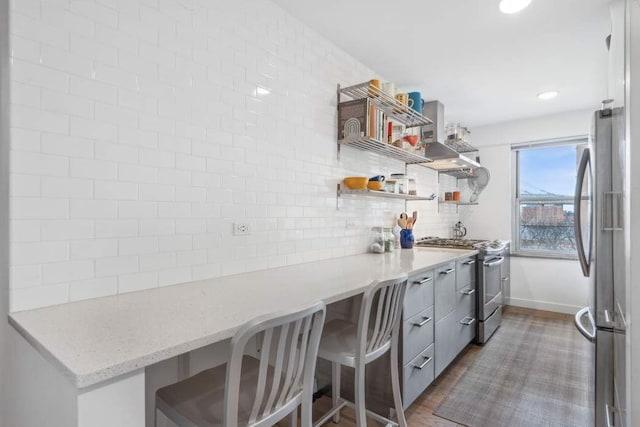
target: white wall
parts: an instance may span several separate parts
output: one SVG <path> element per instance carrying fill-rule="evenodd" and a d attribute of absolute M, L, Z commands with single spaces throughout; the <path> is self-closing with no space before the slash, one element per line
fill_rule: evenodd
<path fill-rule="evenodd" d="M 404 164 L 344 148 L 339 162 L 336 157 L 336 84 L 355 84 L 377 75 L 267 0 L 246 0 L 222 3 L 205 0 L 13 0 L 11 14 L 12 82 L 11 163 L 11 307 L 14 311 L 265 268 L 365 252 L 371 225 L 391 225 L 405 202 L 391 201 L 342 200 L 336 211 L 335 185 L 343 176 L 387 174 L 404 171 Z M 447 234 L 458 215 L 451 208 L 438 215 L 436 202 L 416 204 L 422 213 L 416 234 Z M 420 193 L 438 192 L 436 173 L 422 168 Z M 254 232 L 249 237 L 233 237 L 231 231 L 233 221 L 249 221 Z M 356 228 L 346 229 L 347 220 L 355 221 Z"/>
<path fill-rule="evenodd" d="M 582 135 L 588 134 L 590 126 L 591 110 L 586 110 L 490 125 L 472 129 L 472 143 L 480 149 L 481 164 L 490 170 L 491 179 L 489 184 L 479 197 L 480 205 L 461 208 L 461 219 L 466 225 L 470 235 L 478 238 L 501 239 L 512 239 L 512 161 L 511 144 L 516 143 Z M 512 257 L 510 298 L 509 303 L 514 305 L 570 313 L 575 313 L 578 309 L 588 305 L 588 291 L 586 279 L 582 275 L 578 262 L 571 260 L 557 260 L 521 257 Z"/>

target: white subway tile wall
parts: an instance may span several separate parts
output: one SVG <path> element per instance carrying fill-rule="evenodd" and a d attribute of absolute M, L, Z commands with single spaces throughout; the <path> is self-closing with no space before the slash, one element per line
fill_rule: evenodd
<path fill-rule="evenodd" d="M 341 199 L 336 206 L 336 184 L 345 176 L 386 174 L 405 171 L 403 163 L 344 148 L 338 160 L 336 145 L 336 84 L 355 84 L 378 75 L 267 0 L 212 1 L 208 0 L 15 0 L 11 2 L 11 311 L 15 311 L 266 268 L 366 252 L 370 226 L 392 225 L 405 202 L 376 199 Z M 421 212 L 415 235 L 446 235 L 458 217 L 454 207 L 438 210 L 436 202 L 410 202 L 407 209 Z M 440 193 L 455 186 L 455 181 L 445 176 L 439 184 L 436 172 L 412 165 L 409 170 L 418 178 L 420 194 Z M 251 235 L 233 236 L 233 222 L 249 223 Z"/>

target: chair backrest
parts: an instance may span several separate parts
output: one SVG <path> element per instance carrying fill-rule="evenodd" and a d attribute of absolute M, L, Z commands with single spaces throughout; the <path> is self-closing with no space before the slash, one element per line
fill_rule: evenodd
<path fill-rule="evenodd" d="M 390 346 L 392 338 L 397 338 L 400 323 L 404 297 L 408 278 L 406 274 L 383 281 L 377 281 L 371 284 L 364 294 L 360 311 L 359 325 L 357 339 L 356 357 L 363 357 L 380 351 L 384 352 Z"/>
<path fill-rule="evenodd" d="M 321 334 L 324 322 L 326 309 L 324 303 L 319 302 L 303 309 L 291 312 L 271 314 L 257 318 L 246 324 L 232 337 L 230 358 L 227 368 L 224 411 L 224 425 L 228 427 L 238 426 L 239 401 L 242 361 L 247 343 L 254 338 L 257 339 L 260 357 L 255 396 L 248 425 L 253 426 L 272 425 L 305 399 L 312 399 L 316 361 Z"/>

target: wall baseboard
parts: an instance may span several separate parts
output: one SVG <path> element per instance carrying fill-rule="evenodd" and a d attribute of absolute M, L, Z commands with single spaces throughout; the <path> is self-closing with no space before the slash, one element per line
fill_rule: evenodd
<path fill-rule="evenodd" d="M 581 307 L 562 304 L 540 301 L 529 300 L 517 298 L 508 298 L 505 300 L 505 304 L 508 305 L 526 308 L 542 310 L 561 313 L 568 314 L 574 314 L 578 311 L 584 307 Z"/>

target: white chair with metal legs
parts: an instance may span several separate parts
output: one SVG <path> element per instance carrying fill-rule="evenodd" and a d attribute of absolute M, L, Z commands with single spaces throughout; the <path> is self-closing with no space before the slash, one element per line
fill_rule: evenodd
<path fill-rule="evenodd" d="M 325 316 L 325 304 L 317 303 L 302 310 L 260 317 L 244 325 L 231 340 L 230 355 L 227 364 L 206 370 L 177 383 L 159 389 L 156 393 L 156 408 L 179 426 L 199 427 L 212 426 L 235 427 L 239 426 L 258 427 L 271 426 L 288 416 L 292 426 L 297 425 L 297 407 L 301 405 L 301 423 L 303 427 L 312 427 L 311 411 L 314 377 L 318 347 Z M 254 339 L 258 341 L 259 359 L 245 354 L 247 344 Z"/>
<path fill-rule="evenodd" d="M 321 426 L 332 418 L 335 423 L 339 422 L 340 410 L 346 406 L 352 407 L 355 411 L 357 427 L 366 427 L 366 415 L 383 423 L 406 427 L 399 385 L 398 356 L 399 329 L 407 279 L 406 274 L 392 279 L 373 283 L 364 293 L 357 326 L 351 322 L 338 319 L 328 322 L 325 326 L 320 344 L 318 357 L 332 362 L 332 409 L 315 423 L 314 426 Z M 391 362 L 390 366 L 394 403 L 397 422 L 365 409 L 365 366 L 389 351 L 391 351 Z M 355 402 L 349 402 L 340 397 L 341 365 L 355 368 Z"/>

